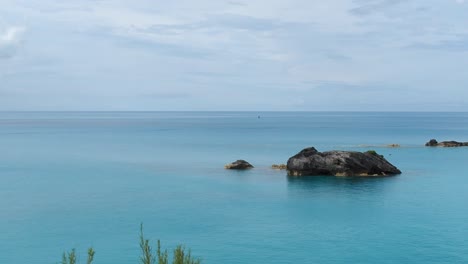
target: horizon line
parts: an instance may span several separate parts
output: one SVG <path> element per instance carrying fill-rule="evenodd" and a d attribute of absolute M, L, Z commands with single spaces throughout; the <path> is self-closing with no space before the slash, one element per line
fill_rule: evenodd
<path fill-rule="evenodd" d="M 251 113 L 254 112 L 275 112 L 308 113 L 306 112 L 312 113 L 316 112 L 317 113 L 468 113 L 468 111 L 426 111 L 422 110 L 394 111 L 387 111 L 383 110 L 377 111 L 361 110 L 0 110 L 0 113 L 81 113 L 132 113 L 130 112 L 138 113 L 142 113 L 161 112 L 159 113 L 168 112 L 178 113 L 201 112 L 247 112 Z"/>

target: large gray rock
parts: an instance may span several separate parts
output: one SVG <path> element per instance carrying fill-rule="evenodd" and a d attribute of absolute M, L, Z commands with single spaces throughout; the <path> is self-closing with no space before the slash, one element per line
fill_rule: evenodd
<path fill-rule="evenodd" d="M 240 170 L 250 169 L 254 167 L 248 162 L 244 160 L 238 160 L 229 164 L 225 165 L 225 169 Z"/>
<path fill-rule="evenodd" d="M 288 175 L 293 176 L 320 175 L 349 176 L 383 176 L 401 174 L 400 170 L 388 162 L 383 156 L 378 154 L 374 151 L 363 152 L 347 151 L 338 151 L 318 152 L 315 148 L 311 147 L 303 150 L 288 160 L 287 165 Z"/>
<path fill-rule="evenodd" d="M 435 147 L 439 146 L 440 147 L 457 147 L 468 146 L 468 142 L 447 141 L 440 142 L 436 141 L 438 140 L 432 139 L 430 141 L 425 144 L 425 146 Z"/>

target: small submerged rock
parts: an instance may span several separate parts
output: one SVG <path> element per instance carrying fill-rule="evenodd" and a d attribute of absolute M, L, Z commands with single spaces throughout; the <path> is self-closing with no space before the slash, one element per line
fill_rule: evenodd
<path fill-rule="evenodd" d="M 250 163 L 244 160 L 238 160 L 236 161 L 231 163 L 224 166 L 226 170 L 227 169 L 238 170 L 242 170 L 254 168 Z"/>
<path fill-rule="evenodd" d="M 318 152 L 315 148 L 311 147 L 303 150 L 288 160 L 287 165 L 288 175 L 292 176 L 323 175 L 346 176 L 385 176 L 401 174 L 401 171 L 386 160 L 383 156 L 378 154 L 374 151 L 361 152 L 351 151 L 338 151 Z"/>
<path fill-rule="evenodd" d="M 430 141 L 425 144 L 425 146 L 434 147 L 457 147 L 468 146 L 468 142 L 447 141 L 438 142 L 437 140 L 433 139 L 430 140 Z"/>
<path fill-rule="evenodd" d="M 285 164 L 274 164 L 270 167 L 272 167 L 272 169 L 282 170 L 286 170 L 287 169 L 287 165 Z"/>

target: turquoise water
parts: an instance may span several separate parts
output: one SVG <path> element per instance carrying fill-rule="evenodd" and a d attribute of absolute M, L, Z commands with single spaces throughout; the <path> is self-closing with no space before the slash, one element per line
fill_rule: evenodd
<path fill-rule="evenodd" d="M 171 248 L 179 243 L 184 243 L 207 264 L 284 263 L 425 263 L 468 263 L 468 148 L 427 148 L 422 146 L 430 139 L 468 141 L 468 113 L 320 113 L 240 112 L 168 113 L 150 112 L 128 113 L 27 113 L 0 113 L 0 263 L 58 263 L 64 250 L 75 248 L 83 255 L 89 245 L 96 249 L 96 264 L 120 264 L 138 263 L 138 240 L 139 224 L 143 221 L 147 237 L 162 240 L 164 246 Z M 403 171 L 401 176 L 383 178 L 347 178 L 327 177 L 287 178 L 285 172 L 268 169 L 272 163 L 285 163 L 288 158 L 309 145 L 321 151 L 335 149 L 360 150 L 374 149 Z M 246 172 L 226 171 L 222 165 L 240 158 L 250 161 L 256 168 Z M 402 148 L 387 148 L 382 146 L 393 143 L 401 144 Z"/>

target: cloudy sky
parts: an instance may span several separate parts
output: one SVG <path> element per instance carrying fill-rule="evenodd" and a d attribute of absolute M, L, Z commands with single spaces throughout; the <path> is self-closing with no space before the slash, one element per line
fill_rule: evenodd
<path fill-rule="evenodd" d="M 295 110 L 322 111 L 326 110 L 397 111 L 468 111 L 468 1 L 460 0 L 188 0 L 159 1 L 153 0 L 0 0 L 0 110 Z"/>

